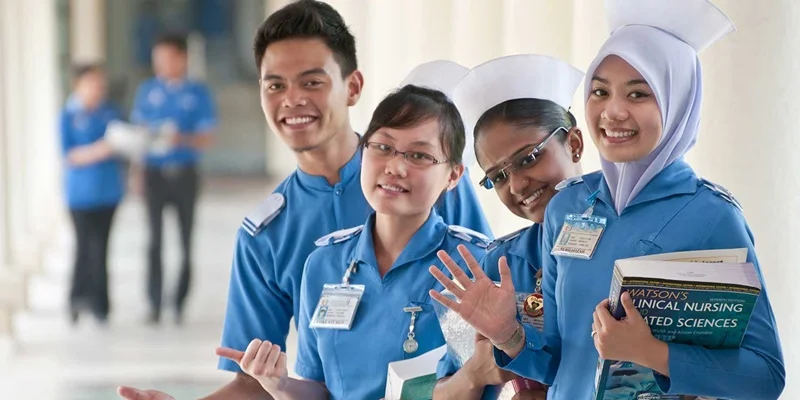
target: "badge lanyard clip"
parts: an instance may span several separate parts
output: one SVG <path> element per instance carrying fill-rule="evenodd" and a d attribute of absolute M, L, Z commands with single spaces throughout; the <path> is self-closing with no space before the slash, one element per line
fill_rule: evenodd
<path fill-rule="evenodd" d="M 599 190 L 597 190 L 591 194 L 586 200 L 589 204 L 589 206 L 584 212 L 581 216 L 587 219 L 591 217 L 593 215 L 594 207 L 597 201 L 598 193 L 599 195 Z"/>
<path fill-rule="evenodd" d="M 341 282 L 341 286 L 343 287 L 347 287 L 349 286 L 349 282 L 351 275 L 357 272 L 357 265 L 355 260 L 356 259 L 352 260 L 343 277 Z"/>

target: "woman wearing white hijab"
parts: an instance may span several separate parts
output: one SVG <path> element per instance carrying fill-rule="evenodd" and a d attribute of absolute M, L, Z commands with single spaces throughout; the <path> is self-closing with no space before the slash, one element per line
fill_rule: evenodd
<path fill-rule="evenodd" d="M 635 363 L 655 371 L 655 394 L 647 399 L 681 399 L 705 396 L 732 399 L 777 399 L 785 386 L 785 369 L 775 321 L 754 249 L 753 237 L 737 203 L 725 189 L 699 178 L 682 158 L 695 143 L 699 129 L 702 86 L 698 52 L 734 29 L 728 17 L 706 0 L 606 0 L 612 34 L 586 72 L 586 124 L 602 157 L 602 171 L 571 181 L 548 205 L 544 224 L 543 255 L 544 334 L 516 321 L 513 307 L 514 291 L 507 264 L 500 260 L 501 287 L 497 287 L 477 268 L 470 268 L 476 277 L 473 283 L 457 272 L 452 275 L 466 287 L 462 290 L 439 272 L 433 273 L 459 300 L 458 304 L 432 292 L 435 298 L 461 315 L 495 344 L 497 365 L 520 375 L 554 385 L 548 393 L 548 399 L 587 399 L 593 395 L 597 357 Z M 669 343 L 656 339 L 626 293 L 621 298 L 627 317 L 618 321 L 609 314 L 607 299 L 615 260 L 645 255 L 682 251 L 747 247 L 748 261 L 755 265 L 762 288 L 739 349 L 712 350 L 699 346 Z M 568 214 L 590 212 L 607 222 L 596 247 L 583 254 L 570 254 L 555 242 Z M 473 258 L 462 252 L 471 265 Z"/>

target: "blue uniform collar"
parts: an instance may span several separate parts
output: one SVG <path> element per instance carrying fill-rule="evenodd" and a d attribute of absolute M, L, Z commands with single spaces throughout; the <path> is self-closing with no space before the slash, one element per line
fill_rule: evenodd
<path fill-rule="evenodd" d="M 689 165 L 683 159 L 679 159 L 668 166 L 652 179 L 644 188 L 623 211 L 640 204 L 659 200 L 671 196 L 683 194 L 692 194 L 696 192 L 697 188 L 697 176 Z M 595 173 L 584 176 L 584 183 L 588 188 L 590 193 L 600 190 L 597 196 L 598 200 L 606 204 L 609 208 L 614 209 L 614 205 L 609 187 L 603 174 L 599 173 Z"/>
<path fill-rule="evenodd" d="M 398 267 L 418 260 L 428 256 L 440 248 L 447 231 L 447 226 L 436 212 L 432 210 L 427 220 L 412 237 L 410 241 L 392 266 L 390 272 Z M 358 242 L 354 250 L 354 260 L 370 265 L 377 270 L 378 266 L 375 254 L 373 237 L 373 233 L 375 221 L 375 213 L 373 212 L 369 217 L 358 239 Z"/>
<path fill-rule="evenodd" d="M 359 147 L 351 158 L 339 171 L 339 183 L 336 185 L 345 185 L 357 177 L 361 167 L 362 152 L 360 145 Z M 331 191 L 333 188 L 328 182 L 326 178 L 322 176 L 312 175 L 305 172 L 301 169 L 297 167 L 297 175 L 300 182 L 303 185 L 314 189 Z"/>
<path fill-rule="evenodd" d="M 543 224 L 534 223 L 534 224 L 522 231 L 510 248 L 508 249 L 508 253 L 515 256 L 523 258 L 525 260 L 531 265 L 537 268 L 541 266 L 541 261 L 539 251 L 541 247 L 541 243 Z"/>

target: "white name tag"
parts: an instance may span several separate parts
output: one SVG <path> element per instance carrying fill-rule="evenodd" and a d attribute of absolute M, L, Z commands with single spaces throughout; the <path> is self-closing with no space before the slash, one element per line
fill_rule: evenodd
<path fill-rule="evenodd" d="M 323 288 L 319 301 L 315 309 L 309 327 L 314 328 L 350 330 L 359 304 L 365 289 L 365 285 L 354 285 L 326 284 Z"/>
<path fill-rule="evenodd" d="M 607 220 L 605 217 L 577 214 L 567 214 L 564 224 L 551 252 L 552 255 L 570 257 L 582 259 L 591 259 L 606 226 Z"/>

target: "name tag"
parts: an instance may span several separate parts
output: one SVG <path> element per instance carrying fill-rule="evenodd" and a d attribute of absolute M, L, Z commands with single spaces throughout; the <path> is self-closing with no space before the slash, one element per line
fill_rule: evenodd
<path fill-rule="evenodd" d="M 348 330 L 351 328 L 357 309 L 365 290 L 365 285 L 325 284 L 322 291 L 320 298 L 312 316 L 310 324 L 310 328 L 335 329 Z"/>
<path fill-rule="evenodd" d="M 567 214 L 564 224 L 551 252 L 552 255 L 569 257 L 581 259 L 591 259 L 607 223 L 607 218 L 582 214 Z"/>

